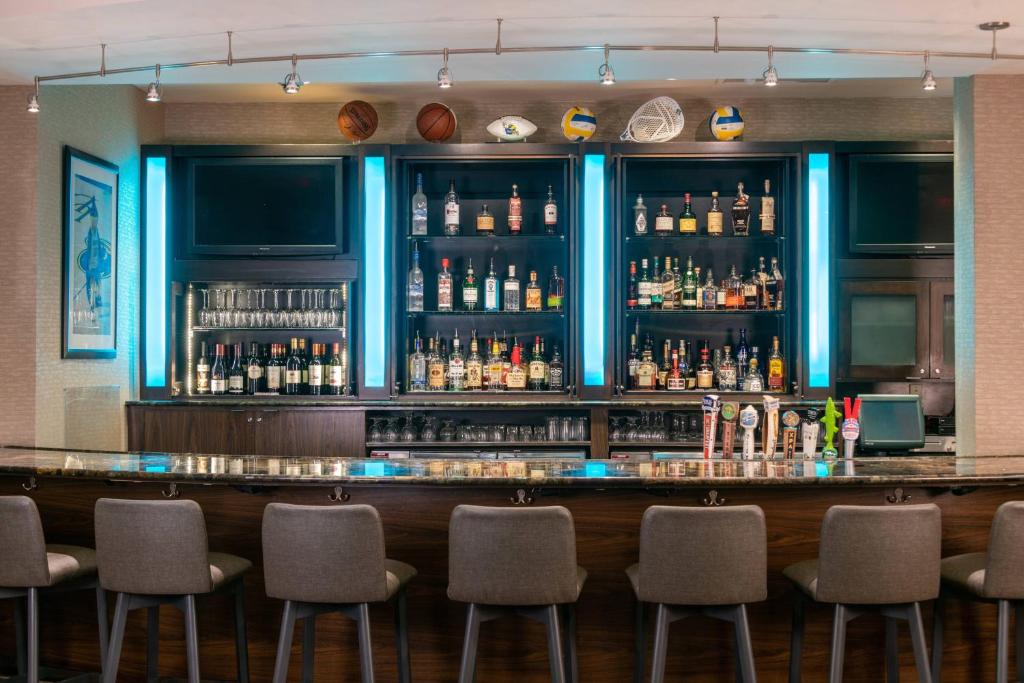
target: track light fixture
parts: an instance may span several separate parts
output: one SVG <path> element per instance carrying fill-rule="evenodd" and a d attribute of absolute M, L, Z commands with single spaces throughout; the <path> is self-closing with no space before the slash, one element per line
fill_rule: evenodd
<path fill-rule="evenodd" d="M 600 79 L 600 83 L 603 85 L 613 85 L 616 83 L 614 72 L 609 62 L 609 58 L 610 48 L 608 44 L 604 44 L 604 62 L 599 68 L 598 72 Z"/>
<path fill-rule="evenodd" d="M 768 68 L 762 73 L 763 82 L 766 87 L 773 87 L 777 86 L 779 78 L 776 70 L 773 64 L 773 54 L 774 50 L 773 46 L 768 46 Z"/>
<path fill-rule="evenodd" d="M 285 94 L 293 95 L 298 94 L 302 86 L 308 83 L 302 80 L 301 76 L 297 73 L 297 64 L 298 60 L 297 55 L 293 54 L 291 58 L 292 71 L 284 77 L 284 81 L 280 84 Z"/>
<path fill-rule="evenodd" d="M 40 110 L 40 106 L 38 97 L 39 93 L 39 80 L 37 76 L 34 80 L 34 84 L 35 88 L 33 93 L 28 97 L 27 108 L 27 112 L 32 113 L 38 113 Z"/>
<path fill-rule="evenodd" d="M 149 84 L 146 96 L 146 101 L 156 103 L 160 102 L 162 98 L 162 89 L 160 81 L 160 66 L 158 63 L 155 67 L 155 80 Z"/>
<path fill-rule="evenodd" d="M 936 88 L 936 82 L 933 73 L 930 68 L 929 64 L 930 58 L 930 54 L 927 50 L 924 54 L 924 71 L 921 78 L 921 82 L 923 90 L 928 91 L 934 91 Z"/>
<path fill-rule="evenodd" d="M 444 89 L 452 88 L 453 82 L 452 77 L 448 65 L 449 49 L 444 47 L 443 54 L 443 67 L 438 71 L 437 78 L 437 83 L 439 88 Z"/>

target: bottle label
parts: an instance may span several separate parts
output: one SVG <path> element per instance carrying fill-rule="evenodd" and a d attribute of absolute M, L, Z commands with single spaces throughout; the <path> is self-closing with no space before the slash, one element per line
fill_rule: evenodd
<path fill-rule="evenodd" d="M 547 226 L 552 226 L 557 224 L 557 205 L 553 204 L 546 204 L 544 208 L 544 224 Z"/>
<path fill-rule="evenodd" d="M 647 233 L 647 223 L 646 212 L 641 211 L 636 214 L 635 221 L 635 234 L 642 235 Z"/>
<path fill-rule="evenodd" d="M 769 362 L 769 367 L 768 384 L 769 390 L 775 391 L 779 391 L 783 389 L 783 364 L 781 359 L 771 359 Z"/>
<path fill-rule="evenodd" d="M 719 369 L 719 381 L 720 389 L 725 390 L 735 390 L 737 378 L 735 366 L 727 365 L 721 365 Z"/>
<path fill-rule="evenodd" d="M 554 310 L 560 310 L 563 305 L 563 295 L 553 294 L 549 292 L 547 299 L 547 308 Z"/>
<path fill-rule="evenodd" d="M 445 226 L 458 226 L 460 223 L 460 208 L 458 203 L 454 202 L 447 202 L 445 205 Z"/>
<path fill-rule="evenodd" d="M 494 311 L 498 309 L 497 279 L 492 278 L 485 279 L 485 309 L 489 311 Z"/>
<path fill-rule="evenodd" d="M 506 287 L 504 293 L 504 307 L 506 311 L 519 311 L 519 292 L 518 283 L 506 283 Z"/>
<path fill-rule="evenodd" d="M 542 381 L 546 376 L 545 362 L 541 360 L 532 360 L 529 365 L 529 379 Z"/>
<path fill-rule="evenodd" d="M 541 291 L 539 287 L 535 287 L 531 288 L 527 288 L 526 297 L 526 310 L 541 310 L 542 306 L 541 295 Z"/>
<path fill-rule="evenodd" d="M 510 232 L 515 233 L 520 232 L 522 223 L 522 201 L 520 197 L 514 197 L 509 199 L 509 207 L 508 224 Z"/>
<path fill-rule="evenodd" d="M 494 228 L 494 219 L 493 215 L 478 215 L 476 225 L 478 231 L 483 232 L 493 232 Z"/>
<path fill-rule="evenodd" d="M 723 234 L 723 214 L 720 212 L 708 212 L 708 234 L 719 235 Z"/>
<path fill-rule="evenodd" d="M 208 366 L 200 368 L 197 368 L 196 375 L 196 393 L 210 393 L 210 379 Z"/>
<path fill-rule="evenodd" d="M 758 392 L 763 391 L 762 381 L 760 377 L 750 377 L 748 376 L 744 383 L 744 391 L 751 392 Z"/>
<path fill-rule="evenodd" d="M 683 234 L 697 234 L 697 224 L 696 217 L 679 218 L 679 232 Z"/>
<path fill-rule="evenodd" d="M 251 363 L 248 367 L 247 374 L 248 378 L 253 380 L 257 380 L 262 377 L 263 372 L 262 367 L 258 364 Z"/>
<path fill-rule="evenodd" d="M 281 387 L 281 368 L 278 366 L 269 366 L 267 374 L 267 386 L 268 390 L 279 390 Z"/>
<path fill-rule="evenodd" d="M 697 375 L 696 382 L 697 388 L 705 389 L 712 388 L 713 384 L 713 370 L 709 368 L 710 369 L 702 369 L 697 371 Z"/>
<path fill-rule="evenodd" d="M 510 390 L 521 390 L 525 389 L 526 383 L 526 375 L 521 366 L 512 366 L 507 375 L 507 388 Z"/>
<path fill-rule="evenodd" d="M 761 234 L 773 234 L 775 230 L 775 197 L 764 196 L 761 200 L 761 212 L 760 216 L 761 224 Z"/>
<path fill-rule="evenodd" d="M 685 382 L 685 378 L 677 375 L 671 375 L 667 378 L 666 385 L 667 390 L 672 391 L 680 391 L 685 390 L 686 383 Z"/>
<path fill-rule="evenodd" d="M 554 390 L 561 390 L 563 386 L 563 368 L 558 366 L 549 367 L 549 376 L 548 381 L 549 389 Z"/>
<path fill-rule="evenodd" d="M 658 215 L 655 219 L 655 227 L 654 225 L 655 232 L 672 232 L 673 226 L 673 221 L 671 216 L 666 216 Z"/>
<path fill-rule="evenodd" d="M 443 363 L 431 363 L 428 368 L 428 386 L 432 389 L 443 389 L 445 385 L 445 367 Z"/>
<path fill-rule="evenodd" d="M 322 386 L 323 382 L 323 374 L 322 365 L 312 365 L 309 369 L 309 386 Z"/>
<path fill-rule="evenodd" d="M 301 384 L 301 370 L 286 370 L 286 384 Z"/>
<path fill-rule="evenodd" d="M 243 383 L 244 377 L 240 374 L 238 375 L 230 375 L 228 385 L 230 391 L 234 393 L 241 393 L 243 390 Z"/>
<path fill-rule="evenodd" d="M 465 365 L 461 358 L 455 357 L 450 360 L 448 369 L 450 385 L 453 390 L 461 390 L 463 386 L 465 377 Z"/>
<path fill-rule="evenodd" d="M 339 365 L 331 365 L 329 372 L 329 384 L 333 387 L 341 387 L 342 385 L 343 376 L 342 367 Z"/>
<path fill-rule="evenodd" d="M 652 295 L 652 287 L 650 282 L 648 281 L 641 280 L 638 285 L 638 305 L 644 307 L 651 305 Z"/>
<path fill-rule="evenodd" d="M 438 310 L 451 310 L 452 306 L 452 286 L 450 280 L 441 280 L 438 285 Z"/>
<path fill-rule="evenodd" d="M 655 382 L 657 374 L 656 367 L 653 362 L 641 362 L 637 370 L 637 386 L 641 389 L 653 389 L 655 386 Z"/>
<path fill-rule="evenodd" d="M 504 367 L 500 362 L 490 364 L 488 370 L 488 383 L 491 390 L 503 388 L 503 383 Z"/>
<path fill-rule="evenodd" d="M 468 389 L 480 389 L 482 386 L 482 364 L 478 361 L 473 361 L 466 364 L 466 385 Z"/>
<path fill-rule="evenodd" d="M 727 303 L 727 292 L 723 289 L 719 289 L 716 293 L 716 297 L 715 302 L 717 308 L 725 307 Z"/>
<path fill-rule="evenodd" d="M 476 287 L 463 288 L 463 303 L 467 306 L 471 305 L 475 306 L 478 302 L 478 291 Z"/>
<path fill-rule="evenodd" d="M 427 208 L 424 202 L 424 205 L 414 207 L 412 215 L 412 234 L 417 235 L 427 235 Z"/>
<path fill-rule="evenodd" d="M 211 379 L 211 389 L 212 393 L 225 393 L 226 389 L 226 383 L 224 379 Z"/>

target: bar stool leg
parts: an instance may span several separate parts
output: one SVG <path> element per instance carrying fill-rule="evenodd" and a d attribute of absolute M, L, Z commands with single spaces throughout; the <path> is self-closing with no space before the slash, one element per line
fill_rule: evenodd
<path fill-rule="evenodd" d="M 295 622 L 296 606 L 292 601 L 285 601 L 277 649 L 273 679 L 273 683 L 286 683 Z"/>
<path fill-rule="evenodd" d="M 841 683 L 843 672 L 844 657 L 846 634 L 846 607 L 841 604 L 836 604 L 834 609 L 833 628 L 829 679 L 830 683 Z"/>
<path fill-rule="evenodd" d="M 1008 600 L 999 600 L 998 605 L 998 626 L 997 649 L 997 674 L 996 679 L 997 683 L 1008 683 L 1008 660 L 1009 638 L 1009 612 L 1010 604 Z"/>
<path fill-rule="evenodd" d="M 27 592 L 27 656 L 28 672 L 27 677 L 28 683 L 38 683 L 39 679 L 39 617 L 38 590 L 30 587 Z"/>
<path fill-rule="evenodd" d="M 368 603 L 361 603 L 358 607 L 358 625 L 360 656 L 362 676 L 362 683 L 374 683 L 374 674 L 370 625 L 370 621 Z"/>
<path fill-rule="evenodd" d="M 635 647 L 634 670 L 634 683 L 643 683 L 645 670 L 646 652 L 646 616 L 645 603 L 637 599 L 635 606 Z"/>
<path fill-rule="evenodd" d="M 918 672 L 919 683 L 932 683 L 931 671 L 929 665 L 927 645 L 924 626 L 919 603 L 915 602 L 908 607 L 908 624 L 910 629 L 916 665 Z"/>
<path fill-rule="evenodd" d="M 571 604 L 566 604 L 563 608 L 565 626 L 563 651 L 564 649 L 564 668 L 566 679 L 569 683 L 577 683 L 578 677 L 578 667 L 576 647 L 576 624 L 575 605 Z"/>
<path fill-rule="evenodd" d="M 399 683 L 411 683 L 411 672 L 409 648 L 408 642 L 407 609 L 406 591 L 404 587 L 399 590 L 396 598 L 395 625 L 397 644 Z"/>
<path fill-rule="evenodd" d="M 664 679 L 664 675 L 667 646 L 669 623 L 668 607 L 660 603 L 657 607 L 656 618 L 656 623 L 652 661 L 651 683 L 663 683 Z"/>
<path fill-rule="evenodd" d="M 1014 604 L 1015 612 L 1015 654 L 1017 673 L 1017 679 L 1018 683 L 1024 683 L 1024 602 L 1017 602 Z"/>
<path fill-rule="evenodd" d="M 244 584 L 240 579 L 236 584 L 234 599 L 235 619 L 235 632 L 236 664 L 239 683 L 249 683 L 250 676 L 249 669 L 246 620 L 245 615 Z"/>
<path fill-rule="evenodd" d="M 736 608 L 735 627 L 737 652 L 742 674 L 743 683 L 756 683 L 756 670 L 749 627 L 749 622 L 745 603 Z"/>
<path fill-rule="evenodd" d="M 943 650 L 944 632 L 944 600 L 941 596 L 934 602 L 933 617 L 933 633 L 931 667 L 931 672 L 933 680 L 937 683 L 941 682 L 941 670 Z"/>
<path fill-rule="evenodd" d="M 106 663 L 103 668 L 103 675 L 104 683 L 116 683 L 118 669 L 130 598 L 127 594 L 117 593 L 114 617 L 109 640 Z"/>
<path fill-rule="evenodd" d="M 189 683 L 200 683 L 200 674 L 198 644 L 197 620 L 195 596 L 190 594 L 183 597 L 185 617 L 186 637 L 186 653 L 188 677 Z"/>
<path fill-rule="evenodd" d="M 468 604 L 467 615 L 459 679 L 459 683 L 472 683 L 475 679 L 476 657 L 480 624 L 481 620 L 479 607 L 475 604 Z"/>
<path fill-rule="evenodd" d="M 886 677 L 887 683 L 899 683 L 900 667 L 899 663 L 898 640 L 898 621 L 894 618 L 886 617 Z"/>
<path fill-rule="evenodd" d="M 562 637 L 559 622 L 559 611 L 557 605 L 550 605 L 545 608 L 544 618 L 547 632 L 550 668 L 552 683 L 565 683 L 564 656 L 562 648 Z"/>
<path fill-rule="evenodd" d="M 805 601 L 801 593 L 797 592 L 794 602 L 791 633 L 789 672 L 789 683 L 801 683 L 801 670 L 802 650 L 804 631 L 804 615 Z"/>
<path fill-rule="evenodd" d="M 99 638 L 101 677 L 106 658 L 106 653 L 108 648 L 109 630 L 106 594 L 103 588 L 97 584 L 95 591 L 97 610 L 98 634 Z"/>
<path fill-rule="evenodd" d="M 316 640 L 316 616 L 311 614 L 303 619 L 302 671 L 301 669 L 301 677 L 302 683 L 313 683 L 314 677 L 315 652 Z"/>
<path fill-rule="evenodd" d="M 19 676 L 27 676 L 27 664 L 26 659 L 27 647 L 25 630 L 26 626 L 25 605 L 22 597 L 17 597 L 13 599 L 15 611 L 15 615 L 14 619 L 15 623 L 17 656 L 17 669 Z"/>
<path fill-rule="evenodd" d="M 158 683 L 159 679 L 159 606 L 155 605 L 147 608 L 147 637 L 146 664 L 146 677 L 148 683 Z"/>

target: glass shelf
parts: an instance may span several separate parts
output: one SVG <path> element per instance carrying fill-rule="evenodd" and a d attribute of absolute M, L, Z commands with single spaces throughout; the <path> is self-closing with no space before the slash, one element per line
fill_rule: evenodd
<path fill-rule="evenodd" d="M 257 332 L 279 332 L 283 333 L 292 332 L 340 332 L 344 330 L 344 327 L 263 327 L 229 326 L 225 327 L 219 326 L 192 326 L 192 332 L 206 332 L 237 331 L 246 332 L 250 331 Z"/>
<path fill-rule="evenodd" d="M 487 311 L 479 310 L 439 311 L 433 310 L 431 311 L 425 311 L 407 312 L 408 317 L 435 316 L 475 316 L 516 317 L 537 316 L 564 317 L 565 311 Z"/>
<path fill-rule="evenodd" d="M 784 236 L 780 234 L 770 235 L 730 235 L 712 236 L 705 234 L 699 234 L 663 233 L 665 234 L 625 235 L 625 241 L 668 241 L 716 243 L 721 242 L 747 242 L 759 244 L 767 244 L 784 240 Z"/>
<path fill-rule="evenodd" d="M 711 309 L 645 309 L 635 308 L 633 309 L 626 309 L 626 315 L 643 314 L 672 315 L 744 315 L 781 316 L 785 314 L 785 311 L 773 310 L 751 309 L 725 309 L 727 310 Z"/>
<path fill-rule="evenodd" d="M 515 241 L 519 240 L 530 241 L 565 241 L 565 236 L 560 234 L 556 235 L 538 234 L 520 234 L 516 235 L 506 234 L 504 235 L 498 234 L 495 235 L 407 235 L 407 239 L 411 241 L 443 241 L 476 240 L 485 241 L 489 240 L 506 241 Z"/>

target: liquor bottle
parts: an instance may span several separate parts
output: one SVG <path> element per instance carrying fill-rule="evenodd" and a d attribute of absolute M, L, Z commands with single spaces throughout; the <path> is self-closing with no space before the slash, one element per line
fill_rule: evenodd
<path fill-rule="evenodd" d="M 489 236 L 494 234 L 494 217 L 488 209 L 486 202 L 482 207 L 476 218 L 476 231 L 478 235 L 484 235 Z"/>
<path fill-rule="evenodd" d="M 769 298 L 771 302 L 771 309 L 781 311 L 784 307 L 784 279 L 780 271 L 777 257 L 772 257 L 771 262 L 771 274 L 769 280 Z"/>
<path fill-rule="evenodd" d="M 736 348 L 736 354 L 737 376 L 738 382 L 742 380 L 745 375 L 748 365 L 750 355 L 747 343 L 747 332 L 745 328 L 739 329 L 739 339 Z"/>
<path fill-rule="evenodd" d="M 738 310 L 743 308 L 743 299 L 744 295 L 742 279 L 737 274 L 735 265 L 731 266 L 730 274 L 725 284 L 726 294 L 726 308 L 730 310 Z"/>
<path fill-rule="evenodd" d="M 243 394 L 244 390 L 245 376 L 242 367 L 242 343 L 234 343 L 233 348 L 232 359 L 228 371 L 228 393 L 238 395 Z"/>
<path fill-rule="evenodd" d="M 685 376 L 681 374 L 680 367 L 679 350 L 672 350 L 671 370 L 666 381 L 666 389 L 669 391 L 683 391 L 686 387 Z"/>
<path fill-rule="evenodd" d="M 423 180 L 421 172 L 416 174 L 416 191 L 412 198 L 412 222 L 411 235 L 428 235 L 428 207 L 427 198 L 423 191 Z"/>
<path fill-rule="evenodd" d="M 541 341 L 539 336 L 535 336 L 532 355 L 528 367 L 528 389 L 535 391 L 543 391 L 547 386 L 545 381 L 547 373 L 546 364 L 541 351 Z"/>
<path fill-rule="evenodd" d="M 723 278 L 718 285 L 716 291 L 716 309 L 722 310 L 727 309 L 728 295 L 728 280 Z"/>
<path fill-rule="evenodd" d="M 761 200 L 760 223 L 761 234 L 766 235 L 775 235 L 775 198 L 771 195 L 770 180 L 765 178 L 764 185 L 764 195 Z"/>
<path fill-rule="evenodd" d="M 662 274 L 660 283 L 661 295 L 661 308 L 664 310 L 673 310 L 675 307 L 676 296 L 675 289 L 675 276 L 671 265 L 672 261 L 672 257 L 665 257 L 665 268 Z"/>
<path fill-rule="evenodd" d="M 709 351 L 707 347 L 703 347 L 700 352 L 700 362 L 696 370 L 697 384 L 697 389 L 711 389 L 714 385 L 714 370 L 712 365 L 709 361 Z"/>
<path fill-rule="evenodd" d="M 651 309 L 661 309 L 662 305 L 662 287 L 661 276 L 659 272 L 659 259 L 656 255 L 653 259 L 653 272 L 650 283 L 651 293 Z"/>
<path fill-rule="evenodd" d="M 558 265 L 552 267 L 552 273 L 549 279 L 547 298 L 547 310 L 560 311 L 563 309 L 565 294 L 565 281 L 558 273 Z"/>
<path fill-rule="evenodd" d="M 547 363 L 546 380 L 546 389 L 553 391 L 564 391 L 564 366 L 562 357 L 557 343 L 554 343 L 550 363 Z"/>
<path fill-rule="evenodd" d="M 341 395 L 344 391 L 344 378 L 343 367 L 340 350 L 340 343 L 334 341 L 331 348 L 331 356 L 328 368 L 328 393 L 332 395 Z"/>
<path fill-rule="evenodd" d="M 453 178 L 450 182 L 450 188 L 445 197 L 444 204 L 444 234 L 447 236 L 456 236 L 460 234 L 460 209 L 459 198 L 455 191 Z"/>
<path fill-rule="evenodd" d="M 758 293 L 758 280 L 756 271 L 752 268 L 750 278 L 743 282 L 743 308 L 749 310 L 756 310 L 759 308 Z"/>
<path fill-rule="evenodd" d="M 662 204 L 661 209 L 655 218 L 655 223 L 654 230 L 656 234 L 668 234 L 673 232 L 673 220 L 671 214 L 668 212 L 666 204 Z"/>
<path fill-rule="evenodd" d="M 544 223 L 545 233 L 549 235 L 553 235 L 557 234 L 558 228 L 558 210 L 556 200 L 554 196 L 552 186 L 549 184 L 547 199 L 544 206 Z"/>
<path fill-rule="evenodd" d="M 410 312 L 422 312 L 424 309 L 424 275 L 420 265 L 420 254 L 418 250 L 418 245 L 414 241 L 412 256 L 412 264 L 408 276 L 407 303 L 407 310 Z"/>
<path fill-rule="evenodd" d="M 735 391 L 737 388 L 737 365 L 731 354 L 731 347 L 726 344 L 723 348 L 722 360 L 719 365 L 718 375 L 719 391 Z"/>
<path fill-rule="evenodd" d="M 538 311 L 542 310 L 542 299 L 541 288 L 538 282 L 536 271 L 530 271 L 528 283 L 526 287 L 525 300 L 525 310 L 530 311 Z"/>
<path fill-rule="evenodd" d="M 466 361 L 466 390 L 471 391 L 480 391 L 483 387 L 483 360 L 479 353 L 479 346 L 475 330 L 471 334 L 470 351 Z"/>
<path fill-rule="evenodd" d="M 720 207 L 719 194 L 716 190 L 711 193 L 712 198 L 711 202 L 711 206 L 708 212 L 708 236 L 719 237 L 723 235 L 723 214 Z"/>
<path fill-rule="evenodd" d="M 634 233 L 637 235 L 644 235 L 648 234 L 647 209 L 643 201 L 642 195 L 638 194 L 636 203 L 633 208 L 634 212 Z"/>
<path fill-rule="evenodd" d="M 430 345 L 427 357 L 427 390 L 433 392 L 446 390 L 446 362 L 441 350 L 440 337 L 430 338 Z"/>
<path fill-rule="evenodd" d="M 284 379 L 284 365 L 281 359 L 282 352 L 280 344 L 272 343 L 271 346 L 270 357 L 267 362 L 266 369 L 266 390 L 271 393 L 283 393 L 285 384 Z"/>
<path fill-rule="evenodd" d="M 452 275 L 449 269 L 449 260 L 446 258 L 442 258 L 442 269 L 437 278 L 438 296 L 438 301 L 437 310 L 449 312 L 453 310 L 453 288 Z"/>
<path fill-rule="evenodd" d="M 716 384 L 719 380 L 719 375 L 720 367 L 722 360 L 722 350 L 716 348 L 713 352 L 712 360 L 712 364 L 714 372 L 714 380 Z"/>
<path fill-rule="evenodd" d="M 684 194 L 684 202 L 683 209 L 679 217 L 679 232 L 682 234 L 697 234 L 697 218 L 692 209 L 692 201 L 691 194 L 688 192 Z"/>
<path fill-rule="evenodd" d="M 692 258 L 688 255 L 686 271 L 683 280 L 682 307 L 685 310 L 691 310 L 696 309 L 697 305 L 696 296 L 697 282 L 697 278 L 693 271 Z"/>
<path fill-rule="evenodd" d="M 485 298 L 484 305 L 484 310 L 491 312 L 499 310 L 499 282 L 494 269 L 494 259 L 491 257 L 488 275 L 484 281 L 484 294 Z"/>
<path fill-rule="evenodd" d="M 264 365 L 260 355 L 260 345 L 255 342 L 250 342 L 250 354 L 247 362 L 246 373 L 246 393 L 252 395 L 265 391 L 265 378 Z"/>
<path fill-rule="evenodd" d="M 507 382 L 508 374 L 511 368 L 511 349 L 519 344 L 515 339 L 510 347 L 506 331 L 503 332 L 500 345 L 500 352 L 502 360 L 503 372 L 502 376 L 503 380 L 503 384 L 507 387 Z"/>
<path fill-rule="evenodd" d="M 652 304 L 652 284 L 648 276 L 648 261 L 644 257 L 641 261 L 641 276 L 637 288 L 638 295 L 637 302 L 637 307 L 641 309 L 650 309 Z"/>
<path fill-rule="evenodd" d="M 515 265 L 508 265 L 508 276 L 503 285 L 504 310 L 514 312 L 520 311 L 520 284 L 515 274 L 516 270 Z"/>
<path fill-rule="evenodd" d="M 522 364 L 521 349 L 518 345 L 514 345 L 511 351 L 510 360 L 510 367 L 507 374 L 507 389 L 511 391 L 522 391 L 526 390 L 527 373 Z"/>
<path fill-rule="evenodd" d="M 466 362 L 462 353 L 460 340 L 458 336 L 458 330 L 456 330 L 452 341 L 452 349 L 448 361 L 448 383 L 450 391 L 464 391 L 466 388 Z"/>
<path fill-rule="evenodd" d="M 673 306 L 676 309 L 682 309 L 682 304 L 683 276 L 680 265 L 680 260 L 677 256 L 675 259 L 673 271 L 673 297 L 674 301 Z"/>
<path fill-rule="evenodd" d="M 487 388 L 491 391 L 503 391 L 505 387 L 504 384 L 504 362 L 501 353 L 501 347 L 499 342 L 496 337 L 491 344 L 491 352 L 488 358 L 487 365 Z"/>
<path fill-rule="evenodd" d="M 653 341 L 649 333 L 645 340 L 640 362 L 637 368 L 637 389 L 644 391 L 650 391 L 655 389 L 655 384 L 658 372 L 658 368 L 653 356 Z"/>
<path fill-rule="evenodd" d="M 627 386 L 629 389 L 634 390 L 638 388 L 637 382 L 638 382 L 637 376 L 638 368 L 640 361 L 640 356 L 638 348 L 638 344 L 637 333 L 630 334 L 629 350 L 627 358 L 627 375 L 628 379 Z"/>
<path fill-rule="evenodd" d="M 523 220 L 522 204 L 522 200 L 517 191 L 517 184 L 512 184 L 512 195 L 509 200 L 508 211 L 508 223 L 509 233 L 514 235 L 520 234 Z M 493 217 L 492 219 L 492 234 L 493 232 Z"/>
<path fill-rule="evenodd" d="M 773 310 L 773 303 L 769 285 L 770 275 L 765 268 L 765 257 L 761 256 L 759 259 L 759 264 L 757 273 L 758 295 L 758 310 Z"/>
<path fill-rule="evenodd" d="M 299 343 L 298 338 L 291 338 L 291 352 L 286 362 L 285 369 L 285 393 L 289 395 L 297 395 L 301 393 L 302 387 L 302 363 L 299 353 Z"/>
<path fill-rule="evenodd" d="M 477 309 L 479 301 L 479 290 L 471 259 L 469 259 L 466 274 L 463 280 L 462 291 L 462 300 L 464 309 L 469 311 Z"/>
<path fill-rule="evenodd" d="M 706 310 L 715 310 L 717 306 L 718 296 L 718 291 L 714 281 L 712 269 L 708 267 L 707 276 L 702 295 L 703 295 L 702 308 Z"/>
<path fill-rule="evenodd" d="M 309 362 L 308 371 L 309 378 L 308 383 L 308 393 L 311 395 L 320 395 L 323 393 L 324 377 L 324 371 L 323 354 L 324 344 L 316 343 L 312 343 L 312 356 Z"/>
<path fill-rule="evenodd" d="M 695 369 L 696 365 L 693 361 L 692 356 L 692 344 L 681 339 L 680 344 L 681 367 L 685 360 L 686 374 L 686 390 L 696 390 L 696 374 Z"/>
<path fill-rule="evenodd" d="M 662 357 L 662 361 L 658 371 L 657 385 L 658 389 L 666 390 L 668 376 L 672 369 L 671 362 L 671 341 L 667 339 L 663 343 Z"/>
<path fill-rule="evenodd" d="M 414 339 L 413 351 L 409 358 L 409 392 L 425 391 L 427 388 L 427 373 L 426 356 L 423 351 L 422 340 L 418 331 Z"/>
<path fill-rule="evenodd" d="M 308 386 L 308 372 L 309 358 L 307 352 L 306 338 L 299 338 L 299 357 L 301 366 L 300 393 L 305 393 Z"/>
<path fill-rule="evenodd" d="M 627 289 L 626 306 L 629 310 L 637 307 L 638 303 L 638 284 L 636 262 L 630 260 L 628 285 Z"/>
<path fill-rule="evenodd" d="M 701 277 L 701 268 L 697 265 L 694 269 L 694 278 L 696 283 L 695 300 L 697 309 L 703 309 L 704 286 L 704 282 Z"/>
<path fill-rule="evenodd" d="M 733 230 L 734 235 L 741 236 L 749 236 L 749 222 L 751 210 L 749 202 L 749 195 L 745 194 L 744 189 L 744 183 L 739 182 L 737 188 L 737 195 L 731 210 Z"/>
<path fill-rule="evenodd" d="M 199 355 L 196 362 L 196 375 L 195 394 L 209 394 L 211 390 L 210 383 L 210 363 L 206 341 L 201 341 Z"/>
<path fill-rule="evenodd" d="M 770 351 L 768 358 L 768 391 L 773 392 L 780 392 L 784 390 L 785 382 L 785 369 L 784 360 L 780 350 L 780 344 L 778 336 L 773 337 L 771 353 Z"/>
<path fill-rule="evenodd" d="M 764 386 L 763 379 L 758 366 L 758 361 L 756 357 L 751 357 L 749 360 L 748 370 L 744 378 L 743 389 L 746 392 L 760 392 L 764 391 Z"/>
<path fill-rule="evenodd" d="M 225 344 L 214 344 L 215 354 L 210 371 L 210 393 L 216 395 L 224 395 L 227 391 L 227 368 L 224 358 L 225 348 Z"/>

